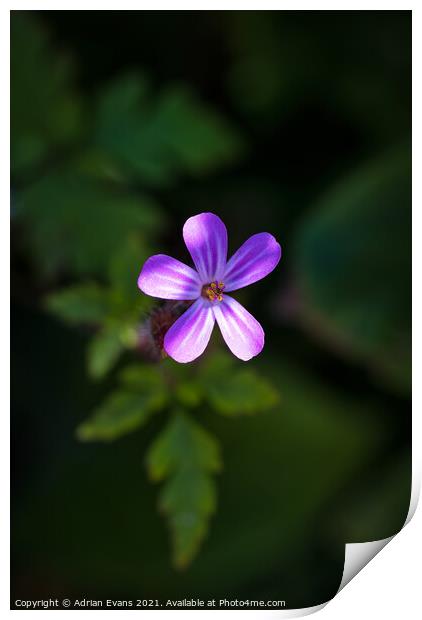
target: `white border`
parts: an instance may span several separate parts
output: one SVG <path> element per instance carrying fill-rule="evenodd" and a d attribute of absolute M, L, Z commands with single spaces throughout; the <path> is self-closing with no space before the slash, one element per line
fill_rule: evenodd
<path fill-rule="evenodd" d="M 2 204 L 1 214 L 2 222 L 1 231 L 5 238 L 0 246 L 2 255 L 0 263 L 2 290 L 7 293 L 1 306 L 2 345 L 0 357 L 2 385 L 1 395 L 4 413 L 1 457 L 3 461 L 1 469 L 2 496 L 5 500 L 0 513 L 0 530 L 5 550 L 9 545 L 9 422 L 8 415 L 10 396 L 9 352 L 10 348 L 10 314 L 9 310 L 10 288 L 10 250 L 8 205 L 10 201 L 9 182 L 10 159 L 9 120 L 9 58 L 10 54 L 9 27 L 9 10 L 227 10 L 413 10 L 413 250 L 413 442 L 413 494 L 419 490 L 421 470 L 421 429 L 420 416 L 422 412 L 420 370 L 421 366 L 416 354 L 421 352 L 421 327 L 418 318 L 422 316 L 421 276 L 422 272 L 422 244 L 416 235 L 422 231 L 420 209 L 422 203 L 421 180 L 422 163 L 420 150 L 421 140 L 421 64 L 422 35 L 420 12 L 415 3 L 383 2 L 313 2 L 239 1 L 189 2 L 162 1 L 148 2 L 122 1 L 118 4 L 109 0 L 63 2 L 47 0 L 37 2 L 21 1 L 7 3 L 0 10 L 0 27 L 2 82 L 7 88 L 0 100 L 0 117 L 3 129 L 1 178 Z M 364 570 L 364 576 L 360 574 L 320 612 L 320 618 L 353 620 L 358 616 L 384 618 L 417 618 L 420 606 L 419 595 L 420 557 L 422 524 L 421 509 L 411 521 Z M 204 617 L 210 618 L 223 614 L 230 614 L 229 618 L 274 616 L 284 612 L 268 611 L 189 611 L 189 618 Z M 20 613 L 9 610 L 9 555 L 2 552 L 0 589 L 2 609 L 9 613 Z M 167 612 L 143 610 L 142 615 L 151 614 L 158 620 Z M 186 617 L 186 610 L 171 611 L 175 618 Z M 61 611 L 48 611 L 54 615 Z M 116 610 L 114 614 L 126 613 Z M 92 611 L 97 615 L 103 611 Z M 69 614 L 80 613 L 72 610 Z"/>

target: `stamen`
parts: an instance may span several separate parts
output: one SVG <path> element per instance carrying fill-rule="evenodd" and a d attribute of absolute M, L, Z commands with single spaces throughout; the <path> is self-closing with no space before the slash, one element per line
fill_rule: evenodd
<path fill-rule="evenodd" d="M 202 296 L 208 299 L 213 302 L 217 300 L 220 302 L 223 300 L 223 291 L 225 287 L 223 282 L 214 281 L 209 284 L 205 285 L 202 290 Z"/>

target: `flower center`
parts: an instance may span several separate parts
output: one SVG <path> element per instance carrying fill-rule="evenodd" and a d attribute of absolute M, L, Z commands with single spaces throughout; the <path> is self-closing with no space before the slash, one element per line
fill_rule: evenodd
<path fill-rule="evenodd" d="M 223 291 L 225 287 L 223 282 L 214 281 L 209 284 L 204 285 L 202 289 L 202 296 L 208 299 L 213 302 L 217 300 L 217 301 L 221 302 L 223 299 Z"/>

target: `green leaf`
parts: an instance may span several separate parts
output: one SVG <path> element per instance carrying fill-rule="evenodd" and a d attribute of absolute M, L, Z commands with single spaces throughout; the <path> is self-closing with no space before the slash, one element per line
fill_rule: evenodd
<path fill-rule="evenodd" d="M 65 269 L 80 274 L 104 274 L 108 268 L 111 257 L 121 251 L 130 235 L 140 231 L 146 237 L 156 233 L 162 224 L 161 211 L 154 202 L 147 197 L 127 191 L 118 186 L 103 182 L 85 175 L 75 173 L 71 166 L 50 173 L 16 195 L 15 209 L 17 218 L 25 223 L 25 239 L 44 274 L 48 276 Z"/>
<path fill-rule="evenodd" d="M 297 280 L 301 298 L 300 318 L 304 326 L 312 333 L 342 354 L 364 363 L 389 386 L 402 392 L 409 391 L 411 380 L 411 182 L 409 149 L 400 149 L 387 157 L 367 165 L 346 179 L 317 205 L 300 229 L 296 250 Z"/>
<path fill-rule="evenodd" d="M 181 168 L 193 174 L 201 174 L 235 160 L 242 151 L 242 145 L 239 137 L 225 120 L 216 112 L 198 100 L 188 89 L 181 87 L 173 87 L 164 91 L 159 99 L 154 118 L 156 128 L 161 132 L 163 148 L 167 149 L 170 155 Z"/>
<path fill-rule="evenodd" d="M 215 439 L 189 416 L 181 412 L 176 412 L 165 430 L 152 445 L 147 458 L 148 471 L 153 480 L 161 480 L 176 470 L 187 466 L 211 472 L 219 471 L 221 464 L 218 445 Z"/>
<path fill-rule="evenodd" d="M 134 393 L 126 391 L 118 391 L 111 395 L 93 414 L 90 418 L 79 426 L 77 430 L 77 435 L 80 440 L 87 441 L 99 440 L 104 441 L 111 441 L 131 432 L 144 425 L 153 413 L 163 408 L 166 400 L 164 392 L 152 389 L 142 392 Z"/>
<path fill-rule="evenodd" d="M 121 372 L 119 378 L 124 388 L 134 392 L 142 392 L 146 391 L 151 392 L 167 392 L 166 384 L 158 366 L 150 366 L 139 364 L 133 364 L 125 367 Z"/>
<path fill-rule="evenodd" d="M 172 536 L 173 556 L 174 563 L 177 568 L 184 568 L 191 563 L 208 531 L 210 517 L 216 510 L 216 486 L 214 480 L 207 474 L 200 470 L 186 469 L 178 472 L 164 485 L 158 507 L 168 516 L 169 525 Z"/>
<path fill-rule="evenodd" d="M 209 359 L 201 371 L 200 378 L 203 388 L 210 403 L 215 410 L 223 415 L 234 416 L 252 414 L 270 409 L 279 402 L 279 394 L 273 385 L 250 368 L 238 370 L 234 365 L 233 361 L 224 354 L 218 354 Z"/>
<path fill-rule="evenodd" d="M 119 323 L 106 326 L 91 339 L 87 353 L 88 373 L 95 379 L 101 379 L 108 373 L 115 364 L 123 351 L 125 347 L 124 341 L 122 335 L 122 327 Z"/>
<path fill-rule="evenodd" d="M 177 411 L 168 425 L 151 446 L 147 456 L 147 465 L 150 477 L 155 481 L 166 480 L 160 495 L 159 506 L 168 519 L 172 538 L 173 560 L 176 567 L 184 568 L 193 560 L 208 530 L 210 518 L 216 507 L 216 489 L 212 474 L 220 470 L 221 462 L 218 444 L 214 438 L 187 415 Z"/>
<path fill-rule="evenodd" d="M 362 503 L 371 498 L 371 494 L 385 479 L 373 462 L 383 457 L 395 467 L 391 445 L 394 429 L 403 428 L 394 413 L 407 414 L 393 399 L 375 399 L 361 390 L 348 390 L 313 369 L 309 375 L 303 365 L 292 366 L 281 351 L 277 356 L 261 355 L 260 370 L 277 385 L 283 383 L 283 405 L 279 415 L 248 416 L 234 424 L 222 416 L 198 412 L 198 417 L 218 438 L 225 452 L 224 484 L 218 490 L 218 520 L 212 521 L 209 538 L 191 568 L 178 575 L 168 568 L 169 561 L 162 519 L 158 519 L 149 503 L 149 490 L 138 468 L 140 455 L 146 454 L 151 428 L 160 422 L 158 415 L 150 419 L 151 427 L 141 429 L 135 437 L 116 442 L 108 449 L 86 450 L 85 459 L 78 446 L 57 452 L 57 476 L 46 476 L 45 470 L 34 471 L 34 483 L 22 497 L 22 504 L 14 530 L 15 540 L 37 557 L 48 552 L 58 566 L 71 566 L 74 575 L 95 576 L 98 589 L 103 587 L 104 541 L 108 539 L 106 581 L 124 579 L 128 588 L 135 591 L 141 582 L 154 584 L 171 599 L 176 584 L 183 581 L 187 592 L 196 590 L 198 581 L 212 583 L 214 592 L 241 592 L 245 584 L 260 582 L 264 566 L 272 566 L 276 576 L 274 590 L 277 595 L 278 575 L 283 571 L 292 589 L 298 585 L 297 576 L 309 579 L 309 557 L 316 555 L 312 542 L 316 523 L 330 547 L 340 549 L 334 568 L 341 570 L 345 537 L 335 518 L 327 520 L 347 499 L 352 507 L 369 472 L 373 473 L 373 483 Z M 74 372 L 58 374 L 57 390 L 50 390 L 50 404 L 36 387 L 36 376 L 32 377 L 34 410 L 52 424 L 61 405 L 60 396 L 65 390 L 69 398 L 64 405 L 70 411 L 81 406 Z M 375 535 L 353 540 L 375 540 L 384 528 L 381 514 L 378 528 L 362 529 L 358 534 Z M 122 506 L 129 505 L 123 527 L 117 528 L 111 538 L 107 539 L 113 527 L 122 520 Z M 290 572 L 298 558 L 298 549 L 302 549 L 303 570 Z M 396 482 L 396 488 L 408 489 L 410 472 Z M 63 536 L 63 532 L 74 532 L 77 523 L 81 545 L 75 545 L 73 536 Z M 393 502 L 384 504 L 390 521 L 396 521 Z M 37 362 L 37 346 L 27 351 L 30 361 Z M 301 599 L 302 605 L 318 603 L 308 596 Z M 50 437 L 45 436 L 45 450 L 52 449 Z M 104 501 L 108 496 L 114 499 L 104 511 Z M 336 585 L 330 577 L 328 595 Z M 405 506 L 399 506 L 400 516 L 408 506 L 408 497 Z M 28 531 L 28 513 L 34 534 Z M 52 520 L 61 524 L 60 528 L 51 527 Z M 71 339 L 68 331 L 64 336 L 67 344 Z M 43 342 L 43 329 L 36 342 Z M 138 561 L 142 553 L 148 562 Z M 318 571 L 318 557 L 312 567 Z M 46 505 L 51 518 L 46 520 Z M 52 459 L 46 459 L 45 469 Z M 376 500 L 378 514 L 382 512 Z"/>
<path fill-rule="evenodd" d="M 157 367 L 146 366 L 139 364 L 134 364 L 123 369 L 120 374 L 121 388 L 110 396 L 93 414 L 90 418 L 81 425 L 77 430 L 78 437 L 83 440 L 111 440 L 131 432 L 146 422 L 150 415 L 154 412 L 164 408 L 168 398 L 168 390 L 162 376 Z"/>
<path fill-rule="evenodd" d="M 56 292 L 48 296 L 46 300 L 46 306 L 48 310 L 66 322 L 73 324 L 84 323 L 97 323 L 103 321 L 108 315 L 110 311 L 110 296 L 108 291 L 94 283 L 87 283 L 89 284 L 78 285 Z"/>
<path fill-rule="evenodd" d="M 154 184 L 168 183 L 181 173 L 201 174 L 237 159 L 242 152 L 243 145 L 236 131 L 213 110 L 202 103 L 187 89 L 177 86 L 167 88 L 154 99 L 148 94 L 145 80 L 142 76 L 129 75 L 112 83 L 103 92 L 99 100 L 95 140 L 99 147 L 115 158 L 121 169 Z"/>
<path fill-rule="evenodd" d="M 72 68 L 67 58 L 50 48 L 47 34 L 34 15 L 20 11 L 14 11 L 11 15 L 11 155 L 13 173 L 20 174 L 39 164 L 56 148 L 64 145 L 78 138 L 82 129 L 82 117 L 80 100 L 73 90 L 72 83 Z"/>

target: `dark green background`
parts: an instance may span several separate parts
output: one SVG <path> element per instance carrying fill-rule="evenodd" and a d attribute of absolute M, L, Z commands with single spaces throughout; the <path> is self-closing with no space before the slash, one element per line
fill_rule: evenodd
<path fill-rule="evenodd" d="M 148 190 L 167 218 L 154 243 L 157 250 L 187 261 L 180 234 L 185 218 L 208 209 L 219 214 L 228 226 L 231 252 L 250 235 L 268 229 L 284 248 L 281 263 L 271 276 L 238 296 L 266 328 L 266 347 L 250 365 L 275 382 L 281 394 L 280 406 L 268 413 L 234 420 L 203 409 L 200 421 L 220 439 L 225 469 L 218 477 L 219 506 L 202 549 L 190 567 L 181 573 L 171 568 L 166 524 L 155 508 L 157 491 L 145 478 L 144 452 L 163 423 L 156 417 L 148 427 L 110 444 L 80 444 L 73 431 L 113 385 L 113 376 L 99 384 L 88 378 L 84 363 L 89 331 L 68 328 L 41 309 L 45 294 L 78 279 L 81 269 L 67 264 L 49 273 L 48 265 L 58 254 L 47 232 L 51 212 L 60 220 L 60 193 L 47 186 L 45 211 L 19 209 L 19 197 L 80 144 L 90 144 L 89 121 L 83 137 L 31 160 L 28 128 L 38 124 L 37 93 L 51 79 L 37 63 L 33 71 L 32 98 L 14 75 L 27 64 L 30 47 L 19 26 L 22 13 L 12 14 L 12 598 L 200 598 L 285 599 L 288 607 L 315 605 L 334 595 L 341 580 L 345 542 L 360 542 L 387 537 L 398 531 L 406 518 L 410 492 L 410 338 L 411 218 L 410 214 L 411 12 L 61 12 L 27 13 L 25 17 L 46 29 L 52 58 L 66 52 L 73 61 L 75 77 L 69 99 L 82 100 L 87 119 L 103 86 L 131 72 L 146 72 L 156 92 L 175 82 L 189 85 L 202 102 L 217 109 L 236 130 L 243 146 L 235 157 L 199 174 L 183 171 L 170 183 L 155 183 Z M 61 111 L 53 96 L 44 117 L 57 112 L 60 132 L 72 124 L 72 114 Z M 88 204 L 88 238 L 108 234 L 100 217 L 90 216 Z M 78 255 L 78 230 L 69 233 Z M 39 134 L 50 140 L 48 121 Z M 23 137 L 18 158 L 13 144 Z M 94 263 L 91 271 L 101 279 L 101 269 Z M 82 267 L 90 272 L 89 256 Z"/>

